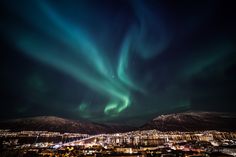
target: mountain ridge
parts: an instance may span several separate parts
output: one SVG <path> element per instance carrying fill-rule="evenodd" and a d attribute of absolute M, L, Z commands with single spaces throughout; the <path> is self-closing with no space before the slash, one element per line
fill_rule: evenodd
<path fill-rule="evenodd" d="M 96 123 L 95 122 L 85 121 L 74 120 L 53 116 L 36 116 L 38 117 L 16 118 L 18 119 L 5 120 L 0 122 L 0 129 L 9 129 L 13 131 L 20 131 L 25 130 L 34 131 L 38 130 L 39 131 L 47 131 L 68 132 L 75 132 L 89 134 L 110 133 L 121 132 L 128 131 L 133 128 L 129 126 L 122 126 L 121 128 L 119 124 L 118 126 L 112 125 L 108 125 Z"/>
<path fill-rule="evenodd" d="M 141 130 L 156 129 L 160 131 L 201 131 L 209 130 L 230 131 L 235 131 L 236 129 L 236 115 L 234 114 L 227 113 L 221 112 L 211 112 L 199 111 L 197 112 L 190 111 L 186 112 L 176 113 L 171 114 L 161 115 L 154 118 L 150 121 L 140 127 Z"/>
<path fill-rule="evenodd" d="M 140 130 L 150 130 L 155 129 L 161 131 L 203 131 L 207 130 L 230 131 L 236 131 L 236 115 L 227 113 L 219 112 L 199 112 L 189 111 L 187 112 L 176 113 L 161 115 L 156 117 L 139 127 L 135 127 L 119 124 L 103 124 L 87 121 L 78 120 L 74 120 L 53 116 L 41 116 L 24 118 L 20 118 L 8 120 L 0 121 L 0 129 L 9 129 L 13 131 L 20 131 L 24 130 L 35 131 L 46 131 L 69 132 L 90 134 L 113 133 Z"/>

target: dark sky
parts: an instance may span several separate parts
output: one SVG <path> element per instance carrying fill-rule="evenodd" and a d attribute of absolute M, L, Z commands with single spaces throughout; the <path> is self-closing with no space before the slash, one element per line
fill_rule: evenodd
<path fill-rule="evenodd" d="M 1 73 L 0 90 L 0 119 L 45 115 L 51 115 L 77 119 L 85 119 L 98 122 L 119 122 L 131 124 L 141 124 L 150 118 L 161 114 L 192 110 L 211 111 L 236 112 L 236 8 L 232 1 L 161 1 L 119 0 L 115 1 L 109 0 L 80 0 L 58 1 L 44 0 L 2 0 L 0 6 L 0 51 Z"/>

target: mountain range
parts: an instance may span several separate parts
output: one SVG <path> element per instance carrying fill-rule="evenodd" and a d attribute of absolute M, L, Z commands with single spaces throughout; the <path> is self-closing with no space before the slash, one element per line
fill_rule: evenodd
<path fill-rule="evenodd" d="M 111 133 L 132 131 L 133 130 L 145 130 L 156 129 L 160 131 L 202 131 L 207 130 L 230 131 L 236 131 L 236 116 L 232 114 L 227 113 L 213 112 L 184 112 L 182 113 L 178 113 L 162 115 L 156 117 L 140 127 L 134 127 L 123 125 L 105 124 L 101 124 L 92 122 L 84 121 L 73 120 L 52 116 L 44 116 L 24 118 L 16 119 L 1 121 L 0 124 L 0 129 L 9 129 L 13 131 L 30 130 L 44 130 L 48 131 L 69 132 L 73 132 L 91 134 Z"/>
<path fill-rule="evenodd" d="M 115 125 L 109 125 L 94 123 L 95 122 L 83 121 L 73 120 L 52 116 L 39 116 L 37 117 L 33 117 L 16 119 L 1 121 L 0 124 L 0 129 L 9 129 L 12 131 L 20 131 L 25 130 L 34 131 L 38 130 L 39 131 L 47 131 L 66 132 L 77 133 L 92 134 L 111 133 L 120 132 L 124 132 L 129 131 L 134 129 L 135 128 L 129 126 Z"/>
<path fill-rule="evenodd" d="M 164 115 L 161 115 L 153 119 L 142 126 L 139 128 L 143 130 L 156 129 L 160 131 L 203 131 L 208 130 L 229 131 L 236 131 L 236 116 L 235 114 L 216 112 L 185 112 L 181 113 L 177 113 Z"/>

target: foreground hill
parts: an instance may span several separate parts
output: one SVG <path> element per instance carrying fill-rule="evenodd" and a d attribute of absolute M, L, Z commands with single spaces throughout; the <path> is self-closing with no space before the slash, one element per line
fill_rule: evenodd
<path fill-rule="evenodd" d="M 121 132 L 128 131 L 133 128 L 132 127 L 116 125 L 111 125 L 111 126 L 95 123 L 89 122 L 85 122 L 74 120 L 67 119 L 51 116 L 42 116 L 38 117 L 34 117 L 8 120 L 0 122 L 0 129 L 9 129 L 13 131 L 30 130 L 44 130 L 48 131 L 69 132 L 80 133 L 91 134 L 112 133 L 117 132 Z"/>
<path fill-rule="evenodd" d="M 229 131 L 236 131 L 236 116 L 231 114 L 226 113 L 210 112 L 183 112 L 185 113 L 181 113 L 162 115 L 157 117 L 147 123 L 140 128 L 141 130 L 156 129 L 162 131 L 199 131 L 208 130 Z"/>

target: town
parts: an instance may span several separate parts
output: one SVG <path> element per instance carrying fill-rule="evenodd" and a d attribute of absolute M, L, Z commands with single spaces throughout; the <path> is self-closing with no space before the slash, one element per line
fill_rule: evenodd
<path fill-rule="evenodd" d="M 180 132 L 177 131 L 161 132 L 157 130 L 141 130 L 128 132 L 124 133 L 106 134 L 91 135 L 75 133 L 66 133 L 42 131 L 23 131 L 13 132 L 9 130 L 0 130 L 0 140 L 1 144 L 0 149 L 0 156 L 4 157 L 5 156 L 110 156 L 143 157 L 152 156 L 169 157 L 180 157 L 211 156 L 217 157 L 228 156 L 236 156 L 236 132 L 224 132 L 214 131 Z"/>

